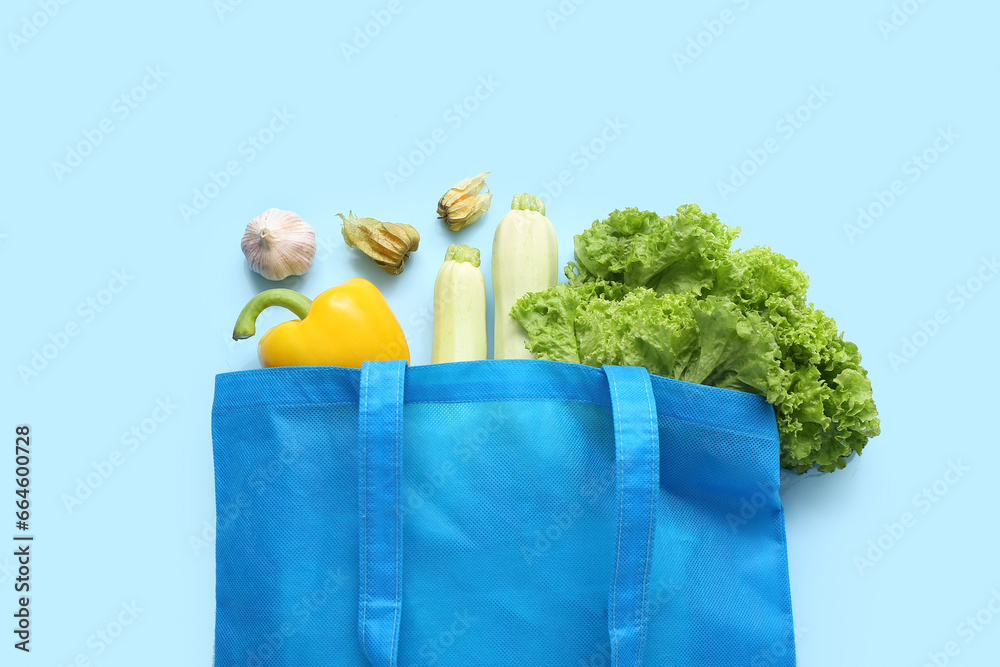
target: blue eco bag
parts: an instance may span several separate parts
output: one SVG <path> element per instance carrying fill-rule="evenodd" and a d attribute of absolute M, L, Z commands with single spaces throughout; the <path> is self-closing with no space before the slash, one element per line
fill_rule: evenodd
<path fill-rule="evenodd" d="M 403 362 L 367 362 L 362 369 L 295 367 L 227 373 L 217 376 L 213 421 L 217 493 L 217 667 L 379 667 L 512 665 L 545 667 L 792 666 L 795 662 L 783 511 L 779 496 L 779 450 L 773 408 L 758 396 L 650 376 L 643 368 L 597 368 L 555 362 L 502 360 L 409 367 Z"/>

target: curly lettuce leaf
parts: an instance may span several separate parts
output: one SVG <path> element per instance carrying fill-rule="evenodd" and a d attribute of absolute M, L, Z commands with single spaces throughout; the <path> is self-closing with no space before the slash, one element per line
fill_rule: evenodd
<path fill-rule="evenodd" d="M 710 294 L 727 297 L 745 308 L 760 311 L 767 310 L 766 303 L 769 298 L 775 296 L 804 301 L 809 283 L 809 279 L 796 262 L 763 246 L 756 246 L 748 250 L 731 252 L 727 258 L 718 264 L 718 270 Z"/>
<path fill-rule="evenodd" d="M 574 238 L 576 261 L 567 265 L 566 274 L 571 284 L 602 280 L 621 283 L 629 287 L 646 287 L 660 294 L 700 293 L 712 285 L 721 263 L 728 257 L 730 246 L 740 230 L 723 225 L 713 213 L 703 213 L 696 204 L 678 207 L 676 215 L 661 218 L 656 213 L 630 208 L 613 211 L 605 221 L 595 221 L 591 228 Z"/>
<path fill-rule="evenodd" d="M 711 296 L 704 299 L 692 300 L 690 306 L 699 332 L 698 351 L 691 364 L 675 377 L 684 381 L 766 395 L 775 375 L 779 373 L 778 347 L 770 327 L 755 313 L 745 313 L 729 300 Z"/>
<path fill-rule="evenodd" d="M 616 300 L 601 298 L 591 300 L 579 318 L 576 332 L 580 353 L 581 363 L 598 367 L 606 364 L 636 366 L 646 366 L 653 373 L 672 377 L 676 369 L 687 364 L 696 350 L 693 319 L 684 298 L 675 296 L 660 299 L 651 290 L 637 289 Z"/>
<path fill-rule="evenodd" d="M 512 314 L 526 329 L 530 337 L 528 347 L 537 358 L 584 364 L 599 367 L 605 364 L 646 367 L 651 373 L 680 380 L 764 394 L 770 383 L 769 378 L 779 371 L 776 342 L 767 325 L 756 315 L 746 316 L 730 301 L 713 297 L 701 301 L 689 295 L 658 295 L 645 287 L 622 293 L 602 282 L 579 285 L 560 285 L 542 292 L 526 295 L 515 304 Z"/>
<path fill-rule="evenodd" d="M 769 316 L 780 351 L 782 367 L 788 378 L 781 390 L 768 395 L 768 399 L 774 404 L 782 441 L 782 466 L 802 472 L 816 466 L 825 473 L 843 467 L 847 456 L 854 452 L 860 453 L 869 439 L 880 433 L 880 426 L 866 370 L 861 365 L 861 357 L 856 345 L 844 340 L 834 320 L 812 305 L 786 297 L 774 295 L 766 301 Z"/>
<path fill-rule="evenodd" d="M 604 298 L 614 300 L 621 298 L 628 292 L 627 288 L 616 283 L 595 282 L 571 287 L 563 283 L 547 290 L 527 295 L 514 304 L 511 314 L 524 328 L 529 336 L 528 348 L 537 358 L 583 364 L 577 333 L 581 318 L 593 301 Z"/>
<path fill-rule="evenodd" d="M 805 300 L 809 281 L 794 261 L 765 247 L 734 253 L 722 264 L 711 294 L 727 297 L 747 312 L 757 312 L 771 324 L 779 348 L 783 377 L 766 395 L 775 407 L 782 440 L 782 466 L 803 472 L 817 465 L 821 471 L 831 471 L 843 467 L 847 456 L 862 449 L 869 439 L 879 434 L 880 427 L 866 370 L 861 366 L 861 356 L 856 345 L 844 339 L 834 320 Z"/>
<path fill-rule="evenodd" d="M 781 442 L 781 465 L 802 473 L 814 467 L 827 472 L 842 468 L 851 452 L 860 453 L 870 438 L 879 434 L 880 426 L 870 384 L 856 345 L 844 339 L 834 320 L 805 300 L 809 281 L 796 262 L 761 245 L 741 252 L 729 249 L 740 229 L 727 227 L 692 204 L 667 217 L 633 208 L 616 211 L 575 238 L 576 261 L 565 267 L 570 283 L 521 298 L 511 313 L 530 333 L 529 349 L 540 358 L 596 365 L 609 364 L 646 366 L 653 374 L 761 394 L 774 405 Z"/>

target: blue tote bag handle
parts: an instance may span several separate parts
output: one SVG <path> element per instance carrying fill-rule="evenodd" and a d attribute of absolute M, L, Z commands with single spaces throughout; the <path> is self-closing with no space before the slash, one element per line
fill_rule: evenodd
<path fill-rule="evenodd" d="M 359 400 L 359 527 L 359 641 L 373 667 L 392 667 L 396 666 L 401 610 L 401 558 L 400 475 L 403 407 L 406 361 L 390 361 L 386 362 L 364 362 L 361 373 Z"/>
<path fill-rule="evenodd" d="M 655 523 L 659 484 L 659 434 L 655 403 L 648 373 L 645 368 L 604 366 L 612 403 L 616 450 L 616 510 L 618 515 L 614 566 L 609 597 L 608 620 L 612 660 L 614 667 L 640 667 L 647 623 L 647 606 L 649 571 L 655 536 Z"/>
<path fill-rule="evenodd" d="M 402 361 L 363 363 L 359 395 L 359 641 L 373 667 L 396 667 L 402 602 L 402 561 L 400 491 L 403 409 L 406 363 Z M 653 549 L 659 481 L 659 446 L 655 404 L 648 373 L 644 368 L 604 366 L 612 405 L 616 458 L 616 485 L 615 508 L 617 524 L 608 603 L 608 625 L 613 667 L 640 667 L 647 622 L 647 604 L 650 561 Z"/>

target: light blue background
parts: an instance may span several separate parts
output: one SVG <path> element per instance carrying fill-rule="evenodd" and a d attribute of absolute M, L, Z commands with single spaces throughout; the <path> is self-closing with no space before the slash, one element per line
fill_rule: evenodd
<path fill-rule="evenodd" d="M 220 15 L 212 0 L 68 2 L 26 42 L 1 46 L 5 87 L 2 180 L 8 212 L 0 224 L 0 271 L 8 296 L 2 329 L 4 430 L 12 446 L 14 424 L 29 423 L 33 434 L 33 651 L 28 657 L 11 648 L 12 559 L 0 555 L 2 664 L 69 665 L 81 655 L 95 666 L 211 664 L 215 573 L 211 547 L 192 546 L 214 519 L 210 416 L 214 373 L 256 367 L 255 343 L 228 340 L 234 318 L 248 297 L 271 285 L 248 271 L 238 245 L 246 222 L 269 206 L 294 210 L 314 225 L 320 255 L 308 276 L 282 283 L 312 296 L 356 274 L 376 281 L 404 325 L 416 365 L 429 362 L 431 288 L 446 246 L 457 239 L 489 251 L 493 229 L 516 191 L 544 194 L 567 261 L 572 235 L 615 208 L 635 205 L 665 213 L 692 201 L 742 229 L 741 246 L 765 243 L 798 260 L 812 278 L 811 296 L 861 348 L 875 389 L 884 434 L 843 472 L 794 480 L 784 491 L 800 665 L 920 665 L 955 641 L 954 665 L 991 665 L 1000 653 L 1000 618 L 970 635 L 957 626 L 984 608 L 1000 585 L 997 526 L 996 348 L 998 280 L 986 284 L 960 311 L 948 295 L 1000 249 L 995 203 L 998 152 L 996 2 L 907 2 L 917 12 L 886 38 L 878 24 L 893 15 L 892 1 L 799 2 L 623 3 L 587 0 L 553 28 L 559 0 L 495 4 L 399 0 L 402 11 L 350 61 L 339 47 L 389 4 L 246 0 Z M 348 212 L 417 225 L 424 239 L 402 276 L 393 278 L 341 244 L 335 213 Z M 495 209 L 457 236 L 435 221 L 435 201 L 450 185 L 489 169 Z M 186 223 L 178 209 L 232 159 L 242 169 L 204 211 Z M 779 148 L 736 193 L 723 198 L 716 184 L 772 137 Z M 851 244 L 844 228 L 898 178 L 907 191 Z M 61 182 L 52 166 L 106 118 L 115 129 Z M 384 176 L 439 127 L 448 138 L 393 191 Z M 949 127 L 960 137 L 918 180 L 911 181 L 905 164 Z M 124 462 L 71 513 L 63 499 L 117 449 Z M 70 323 L 80 329 L 37 376 L 22 380 L 18 370 Z M 267 125 L 276 107 L 295 117 L 252 162 L 240 144 Z M 948 318 L 907 363 L 892 365 L 890 356 L 941 308 Z M 121 439 L 166 399 L 179 406 L 134 452 Z M 689 65 L 677 67 L 675 57 L 727 8 L 732 20 Z M 791 137 L 777 124 L 824 85 L 832 95 Z M 124 117 L 116 102 L 158 65 L 168 76 Z M 482 76 L 501 84 L 459 126 L 445 113 L 474 93 Z M 95 638 L 133 600 L 142 610 L 135 622 L 99 654 Z M 2 31 L 18 33 L 40 8 L 34 0 L 11 0 L 2 10 Z M 969 468 L 929 509 L 915 498 L 959 461 Z M 84 307 L 123 269 L 134 278 L 99 314 Z M 600 136 L 609 118 L 627 126 L 592 162 L 577 152 Z M 13 531 L 13 488 L 0 489 L 0 537 Z M 869 568 L 857 564 L 880 538 L 892 547 Z M 885 531 L 908 511 L 916 522 L 897 539 Z M 544 190 L 565 169 L 573 180 L 556 198 Z M 258 324 L 261 331 L 283 318 L 269 310 Z"/>

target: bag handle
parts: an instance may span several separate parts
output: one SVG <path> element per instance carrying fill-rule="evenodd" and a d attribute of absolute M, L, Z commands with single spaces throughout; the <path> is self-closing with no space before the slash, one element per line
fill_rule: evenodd
<path fill-rule="evenodd" d="M 402 599 L 400 484 L 403 404 L 406 366 L 405 361 L 365 362 L 362 367 L 359 394 L 359 529 L 359 640 L 373 667 L 396 667 Z M 659 482 L 659 444 L 655 405 L 648 373 L 645 368 L 605 366 L 612 406 L 616 455 L 616 493 L 617 523 L 614 564 L 609 595 L 608 625 L 613 667 L 640 667 L 645 637 L 649 571 L 654 539 Z"/>
<path fill-rule="evenodd" d="M 609 597 L 608 621 L 613 667 L 640 667 L 642 660 L 643 646 L 648 619 L 646 615 L 650 563 L 653 550 L 659 482 L 659 435 L 654 398 L 648 372 L 642 367 L 603 366 L 611 395 L 616 451 L 616 506 L 618 515 L 614 566 Z"/>
<path fill-rule="evenodd" d="M 403 403 L 406 361 L 366 362 L 361 369 L 359 400 L 359 527 L 359 641 L 373 667 L 396 667 L 402 601 L 401 590 L 401 546 L 400 481 Z"/>

